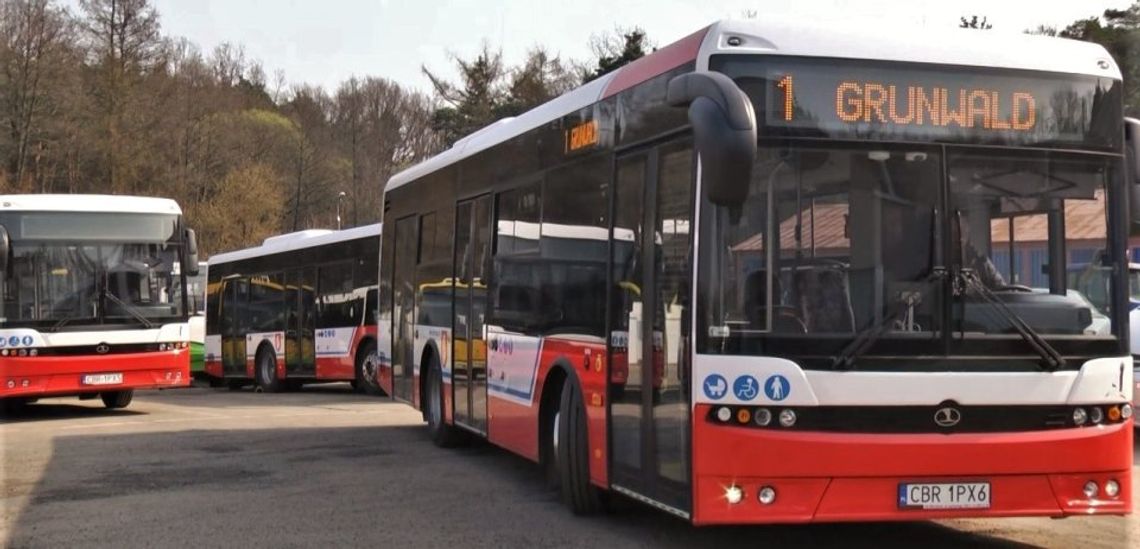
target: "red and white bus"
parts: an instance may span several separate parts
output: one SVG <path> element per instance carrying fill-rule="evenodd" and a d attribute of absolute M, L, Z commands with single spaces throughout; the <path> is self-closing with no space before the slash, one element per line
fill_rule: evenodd
<path fill-rule="evenodd" d="M 260 246 L 212 256 L 209 261 L 206 321 L 206 372 L 212 383 L 238 388 L 251 383 L 264 392 L 275 392 L 313 382 L 350 381 L 359 392 L 379 394 L 376 317 L 378 259 L 380 224 L 338 231 L 312 230 L 271 237 Z"/>
<path fill-rule="evenodd" d="M 107 408 L 122 408 L 130 404 L 135 389 L 186 387 L 189 383 L 188 297 L 181 290 L 197 268 L 197 247 L 193 231 L 185 227 L 179 206 L 173 200 L 139 197 L 75 195 L 0 195 L 0 295 L 0 397 L 7 406 L 20 405 L 39 398 L 76 395 L 83 399 L 101 398 Z"/>
<path fill-rule="evenodd" d="M 1129 189 L 1120 69 L 1100 45 L 1037 36 L 893 29 L 890 33 L 761 21 L 718 22 L 541 106 L 465 137 L 452 148 L 391 178 L 385 188 L 379 308 L 381 369 L 391 369 L 393 395 L 422 409 L 433 440 L 447 446 L 461 435 L 476 436 L 549 467 L 574 512 L 594 512 L 609 492 L 625 495 L 699 524 L 1126 514 L 1131 505 L 1132 421 L 1125 248 Z M 1107 312 L 1067 285 L 1067 265 L 1090 261 L 1076 244 L 1107 250 L 1096 260 L 1111 268 Z M 1032 287 L 1002 277 L 1000 254 L 1031 238 Z M 426 327 L 418 293 L 427 282 L 433 285 L 432 323 Z M 442 316 L 440 280 L 452 284 L 450 321 Z"/>

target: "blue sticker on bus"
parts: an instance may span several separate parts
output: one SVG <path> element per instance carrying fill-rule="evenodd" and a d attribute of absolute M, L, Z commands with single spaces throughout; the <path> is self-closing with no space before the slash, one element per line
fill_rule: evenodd
<path fill-rule="evenodd" d="M 34 340 L 32 336 L 28 335 L 23 337 L 22 342 L 23 346 L 30 346 L 33 344 Z"/>
<path fill-rule="evenodd" d="M 750 375 L 743 375 L 736 378 L 733 384 L 733 388 L 734 394 L 738 400 L 745 401 L 751 401 L 759 395 L 760 388 L 759 383 L 756 378 Z"/>
<path fill-rule="evenodd" d="M 780 401 L 788 397 L 790 393 L 790 383 L 784 376 L 778 375 L 771 375 L 766 381 L 764 387 L 765 393 L 768 398 L 773 401 Z"/>
<path fill-rule="evenodd" d="M 712 374 L 706 377 L 702 385 L 706 397 L 713 400 L 718 400 L 724 397 L 727 387 L 727 383 L 724 377 L 718 374 Z"/>
<path fill-rule="evenodd" d="M 18 336 L 11 336 L 8 341 L 9 345 L 13 347 L 18 346 L 20 342 L 20 340 Z"/>

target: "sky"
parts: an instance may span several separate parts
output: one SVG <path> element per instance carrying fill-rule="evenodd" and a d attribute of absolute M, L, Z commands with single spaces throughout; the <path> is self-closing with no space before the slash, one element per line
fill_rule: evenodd
<path fill-rule="evenodd" d="M 750 10 L 760 17 L 802 18 L 881 25 L 888 23 L 939 27 L 956 26 L 960 15 L 986 15 L 995 32 L 1017 32 L 1043 24 L 1063 27 L 1074 20 L 1102 13 L 1105 8 L 1125 8 L 1132 0 L 749 0 L 577 0 L 564 4 L 541 0 L 152 0 L 160 15 L 164 34 L 188 38 L 207 53 L 224 41 L 243 45 L 248 58 L 260 60 L 269 76 L 281 69 L 290 83 L 306 82 L 323 86 L 331 91 L 350 76 L 383 76 L 420 91 L 430 91 L 430 84 L 421 72 L 421 65 L 447 76 L 455 75 L 448 55 L 472 56 L 484 41 L 501 50 L 508 65 L 520 61 L 528 49 L 539 43 L 564 58 L 588 59 L 590 35 L 620 27 L 641 26 L 656 45 L 663 46 L 721 18 L 740 18 Z"/>

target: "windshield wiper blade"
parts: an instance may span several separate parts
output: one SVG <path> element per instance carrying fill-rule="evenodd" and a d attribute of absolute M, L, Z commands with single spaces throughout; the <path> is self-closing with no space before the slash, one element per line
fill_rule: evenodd
<path fill-rule="evenodd" d="M 1051 372 L 1065 367 L 1065 361 L 1062 355 L 1036 332 L 1033 328 L 996 296 L 978 277 L 977 273 L 970 269 L 961 269 L 958 274 L 959 279 L 965 284 L 968 289 L 972 289 L 980 295 L 984 302 L 988 304 L 1003 317 L 1044 361 L 1044 369 Z"/>
<path fill-rule="evenodd" d="M 840 352 L 833 360 L 831 369 L 840 370 L 848 370 L 853 368 L 855 361 L 869 349 L 887 330 L 892 323 L 897 320 L 907 311 L 921 302 L 921 295 L 916 292 L 907 292 L 900 295 L 894 303 L 894 309 L 876 323 L 861 330 Z M 921 282 L 930 283 L 945 278 L 947 272 L 941 267 L 937 267 Z"/>
<path fill-rule="evenodd" d="M 109 291 L 104 291 L 104 297 L 108 298 L 120 306 L 133 317 L 141 322 L 145 327 L 149 329 L 154 327 L 154 323 L 148 319 L 135 308 L 122 300 Z"/>

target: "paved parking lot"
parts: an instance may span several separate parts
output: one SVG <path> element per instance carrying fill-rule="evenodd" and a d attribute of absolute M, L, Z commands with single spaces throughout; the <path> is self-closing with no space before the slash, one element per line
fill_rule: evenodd
<path fill-rule="evenodd" d="M 117 547 L 295 547 L 342 546 L 433 547 L 859 547 L 1127 547 L 1140 538 L 1138 518 L 1030 519 L 928 523 L 744 527 L 700 529 L 640 506 L 622 503 L 609 515 L 579 519 L 564 509 L 534 464 L 482 444 L 448 451 L 433 447 L 424 434 L 418 413 L 403 405 L 349 393 L 347 385 L 330 385 L 287 394 L 269 395 L 198 388 L 138 395 L 128 410 L 108 412 L 94 401 L 44 400 L 0 425 L 0 443 L 3 447 L 0 537 L 8 547 L 112 546 Z"/>

